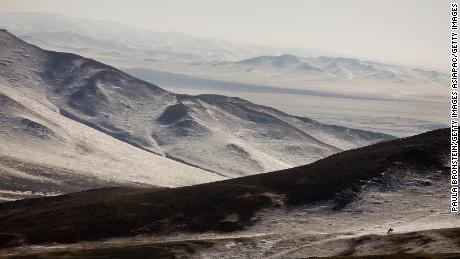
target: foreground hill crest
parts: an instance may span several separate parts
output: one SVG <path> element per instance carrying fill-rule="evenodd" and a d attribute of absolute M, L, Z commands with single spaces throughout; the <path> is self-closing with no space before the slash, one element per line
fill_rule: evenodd
<path fill-rule="evenodd" d="M 175 239 L 177 234 L 186 234 L 186 240 L 206 240 L 205 232 L 214 232 L 210 241 L 227 243 L 233 239 L 243 242 L 279 242 L 282 254 L 298 258 L 300 252 L 350 255 L 356 253 L 358 248 L 365 252 L 366 244 L 376 244 L 376 248 L 368 248 L 383 252 L 377 241 L 382 240 L 394 241 L 391 235 L 385 235 L 390 223 L 399 235 L 402 231 L 415 231 L 436 226 L 434 228 L 458 226 L 459 218 L 454 215 L 446 215 L 442 201 L 450 194 L 439 191 L 447 186 L 448 172 L 445 166 L 445 159 L 448 154 L 449 130 L 443 129 L 408 138 L 396 140 L 342 152 L 308 165 L 267 173 L 199 185 L 168 189 L 140 188 L 115 188 L 95 190 L 54 197 L 24 200 L 0 204 L 0 248 L 55 242 L 62 243 L 75 243 L 92 240 L 97 248 L 100 241 L 115 237 L 123 238 L 132 245 L 143 238 L 148 243 Z M 388 251 L 393 252 L 416 250 L 426 244 L 444 247 L 443 240 L 449 240 L 450 236 L 426 238 L 417 234 L 407 234 L 415 243 L 407 242 L 400 248 L 393 244 Z M 265 253 L 264 247 L 253 245 L 246 248 Z M 229 234 L 236 231 L 243 235 L 241 239 Z M 451 250 L 458 251 L 458 243 L 450 245 Z M 328 235 L 323 231 L 334 231 L 334 236 Z M 326 244 L 339 244 L 332 249 Z M 299 249 L 286 249 L 293 244 Z M 119 240 L 110 245 L 120 246 Z M 443 231 L 459 233 L 455 229 Z M 429 245 L 422 249 L 432 251 Z M 326 242 L 310 242 L 314 239 Z M 425 243 L 418 243 L 421 238 Z"/>

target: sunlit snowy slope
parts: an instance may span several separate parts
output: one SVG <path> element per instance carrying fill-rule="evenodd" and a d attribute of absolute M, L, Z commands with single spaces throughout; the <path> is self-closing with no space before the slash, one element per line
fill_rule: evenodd
<path fill-rule="evenodd" d="M 230 177 L 264 172 L 306 164 L 340 151 L 390 139 L 387 135 L 322 124 L 306 118 L 294 117 L 271 108 L 257 105 L 241 99 L 215 95 L 205 95 L 193 96 L 173 94 L 158 87 L 132 77 L 112 67 L 72 54 L 45 51 L 22 41 L 3 30 L 0 34 L 0 66 L 0 80 L 7 86 L 23 93 L 67 117 L 73 119 L 146 151 L 170 158 Z"/>

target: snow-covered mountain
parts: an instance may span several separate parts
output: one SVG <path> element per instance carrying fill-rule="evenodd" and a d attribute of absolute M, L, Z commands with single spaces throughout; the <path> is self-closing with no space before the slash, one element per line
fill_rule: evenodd
<path fill-rule="evenodd" d="M 195 184 L 224 179 L 223 177 L 147 152 L 115 139 L 94 129 L 67 118 L 58 113 L 58 108 L 46 101 L 20 89 L 0 84 L 0 201 L 28 197 L 52 195 L 110 186 L 149 186 L 174 187 Z"/>
<path fill-rule="evenodd" d="M 5 27 L 23 39 L 42 48 L 62 52 L 70 52 L 94 59 L 118 68 L 136 77 L 177 93 L 196 95 L 205 93 L 235 96 L 261 104 L 279 109 L 290 114 L 315 118 L 331 124 L 382 132 L 398 136 L 408 136 L 424 132 L 425 128 L 434 129 L 446 126 L 446 121 L 440 118 L 447 112 L 447 107 L 443 104 L 449 97 L 445 87 L 448 83 L 447 71 L 432 71 L 425 69 L 347 57 L 343 54 L 313 49 L 272 48 L 247 44 L 238 44 L 217 40 L 200 38 L 173 32 L 155 32 L 117 23 L 86 20 L 53 14 L 21 13 L 1 13 L 0 18 L 0 27 Z M 284 98 L 289 98 L 290 102 L 283 102 Z M 157 74 L 162 74 L 163 78 L 159 78 Z"/>
<path fill-rule="evenodd" d="M 95 21 L 76 18 L 55 14 L 33 13 L 1 13 L 0 18 L 0 26 L 10 31 L 31 43 L 46 49 L 59 50 L 87 55 L 88 54 L 103 53 L 107 55 L 133 57 L 164 60 L 187 61 L 238 60 L 260 55 L 278 55 L 284 53 L 291 53 L 306 56 L 330 55 L 335 53 L 317 49 L 283 48 L 276 48 L 247 44 L 232 43 L 227 41 L 196 37 L 181 33 L 173 32 L 159 32 L 147 30 L 124 24 L 109 22 Z"/>
<path fill-rule="evenodd" d="M 241 69 L 248 71 L 259 69 L 261 70 L 274 68 L 281 69 L 280 73 L 298 73 L 307 76 L 317 73 L 323 75 L 325 80 L 340 79 L 348 80 L 365 79 L 371 79 L 391 83 L 406 83 L 410 84 L 423 83 L 428 83 L 445 84 L 448 79 L 448 75 L 435 71 L 431 71 L 394 65 L 390 65 L 381 63 L 350 58 L 336 57 L 327 57 L 323 56 L 315 58 L 303 58 L 292 55 L 286 54 L 278 56 L 262 56 L 243 60 L 236 63 L 248 66 Z M 221 63 L 217 65 L 226 65 L 227 63 Z M 230 63 L 231 66 L 235 63 Z"/>
<path fill-rule="evenodd" d="M 445 88 L 449 80 L 449 75 L 439 72 L 404 66 L 387 64 L 371 61 L 367 61 L 353 58 L 335 57 L 301 57 L 288 54 L 276 56 L 261 56 L 234 62 L 212 62 L 205 64 L 200 64 L 202 71 L 207 70 L 224 79 L 225 75 L 229 75 L 233 78 L 242 78 L 241 82 L 254 82 L 283 85 L 291 88 L 329 91 L 367 96 L 374 96 L 379 98 L 402 97 L 419 97 L 425 95 L 439 95 L 440 90 Z"/>
<path fill-rule="evenodd" d="M 340 151 L 390 139 L 388 135 L 323 124 L 309 119 L 292 116 L 271 108 L 254 104 L 242 99 L 216 95 L 204 95 L 194 96 L 173 94 L 158 87 L 130 76 L 110 66 L 73 54 L 44 51 L 21 40 L 6 31 L 0 31 L 0 83 L 15 90 L 63 115 L 146 151 L 169 158 L 229 177 L 265 172 L 309 163 Z"/>

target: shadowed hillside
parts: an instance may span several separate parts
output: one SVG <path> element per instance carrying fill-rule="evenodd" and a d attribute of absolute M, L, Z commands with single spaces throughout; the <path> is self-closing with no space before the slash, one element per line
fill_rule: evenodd
<path fill-rule="evenodd" d="M 255 216 L 257 212 L 264 208 L 301 205 L 332 198 L 339 203 L 338 209 L 351 201 L 365 182 L 372 181 L 383 184 L 393 168 L 411 168 L 417 175 L 430 174 L 433 169 L 442 170 L 448 152 L 449 130 L 443 129 L 404 139 L 400 139 L 340 153 L 308 165 L 270 173 L 193 186 L 162 190 L 118 188 L 97 190 L 47 198 L 23 200 L 0 205 L 0 229 L 2 246 L 16 246 L 24 243 L 63 242 L 73 242 L 119 236 L 130 236 L 140 234 L 181 232 L 186 231 L 198 232 L 209 231 L 233 231 L 242 229 L 257 222 Z"/>

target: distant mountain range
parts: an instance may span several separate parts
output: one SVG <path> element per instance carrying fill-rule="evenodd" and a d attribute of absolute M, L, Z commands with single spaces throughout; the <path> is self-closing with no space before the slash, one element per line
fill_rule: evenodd
<path fill-rule="evenodd" d="M 286 54 L 278 56 L 263 56 L 247 59 L 237 62 L 226 62 L 215 64 L 216 66 L 235 65 L 237 64 L 245 66 L 242 70 L 253 72 L 260 72 L 264 70 L 277 69 L 282 70 L 275 76 L 283 76 L 284 73 L 297 73 L 312 77 L 317 76 L 321 76 L 326 80 L 346 80 L 367 79 L 385 83 L 404 84 L 433 83 L 441 85 L 448 81 L 448 76 L 439 72 L 420 69 L 416 69 L 393 65 L 361 60 L 352 58 L 334 57 L 303 58 L 292 55 Z"/>
<path fill-rule="evenodd" d="M 248 44 L 232 43 L 227 41 L 196 37 L 176 32 L 158 32 L 139 28 L 121 23 L 86 20 L 55 14 L 31 13 L 1 13 L 0 18 L 0 28 L 4 28 L 26 40 L 43 48 L 47 49 L 77 52 L 82 54 L 95 52 L 108 54 L 114 56 L 134 56 L 141 58 L 182 61 L 201 61 L 224 60 L 233 61 L 261 55 L 277 55 L 285 53 L 291 53 L 303 56 L 336 55 L 338 53 L 317 49 L 285 48 L 275 48 Z"/>
<path fill-rule="evenodd" d="M 388 64 L 351 58 L 322 56 L 318 57 L 301 57 L 288 54 L 274 56 L 259 56 L 234 62 L 220 61 L 196 64 L 187 69 L 189 74 L 202 75 L 206 70 L 212 78 L 216 79 L 272 86 L 289 89 L 304 90 L 313 90 L 330 94 L 334 93 L 357 97 L 384 99 L 415 99 L 432 98 L 441 96 L 449 80 L 449 76 L 441 72 Z"/>
<path fill-rule="evenodd" d="M 2 106 L 4 119 L 9 123 L 4 125 L 6 142 L 17 146 L 14 153 L 4 149 L 2 154 L 21 161 L 30 157 L 29 151 L 37 156 L 34 163 L 45 160 L 37 154 L 45 154 L 45 147 L 49 147 L 50 153 L 46 154 L 55 165 L 69 168 L 72 158 L 81 167 L 80 157 L 87 157 L 95 149 L 108 148 L 114 152 L 98 151 L 106 158 L 122 162 L 125 157 L 116 147 L 117 139 L 143 150 L 133 149 L 125 155 L 135 160 L 131 170 L 125 169 L 130 163 L 122 163 L 126 172 L 117 176 L 101 168 L 101 174 L 119 183 L 123 179 L 132 184 L 152 184 L 162 186 L 173 186 L 265 172 L 309 163 L 341 151 L 391 139 L 389 135 L 323 124 L 310 119 L 292 116 L 271 108 L 257 105 L 241 99 L 215 95 L 192 96 L 175 94 L 130 76 L 110 66 L 73 54 L 46 51 L 24 42 L 6 31 L 0 31 L 0 83 L 2 87 L 2 95 L 8 105 Z M 165 162 L 148 170 L 140 168 L 135 169 L 136 163 L 145 155 L 145 151 L 152 153 L 152 164 L 158 159 Z M 203 169 L 208 172 L 198 171 L 195 175 L 189 167 L 179 165 L 162 157 L 168 158 Z M 101 132 L 116 138 L 111 140 L 92 136 Z M 60 131 L 75 131 L 74 128 L 83 128 L 65 138 Z M 62 124 L 79 122 L 92 128 L 87 128 Z M 98 144 L 97 139 L 106 139 L 111 145 Z M 65 158 L 59 162 L 52 157 L 56 153 Z M 88 172 L 91 164 L 87 164 L 83 171 Z M 17 134 L 17 140 L 11 139 L 11 134 Z M 6 170 L 6 172 L 17 170 L 17 166 Z M 75 151 L 62 151 L 67 146 Z M 33 146 L 42 148 L 33 152 Z M 164 170 L 171 165 L 166 176 Z"/>

